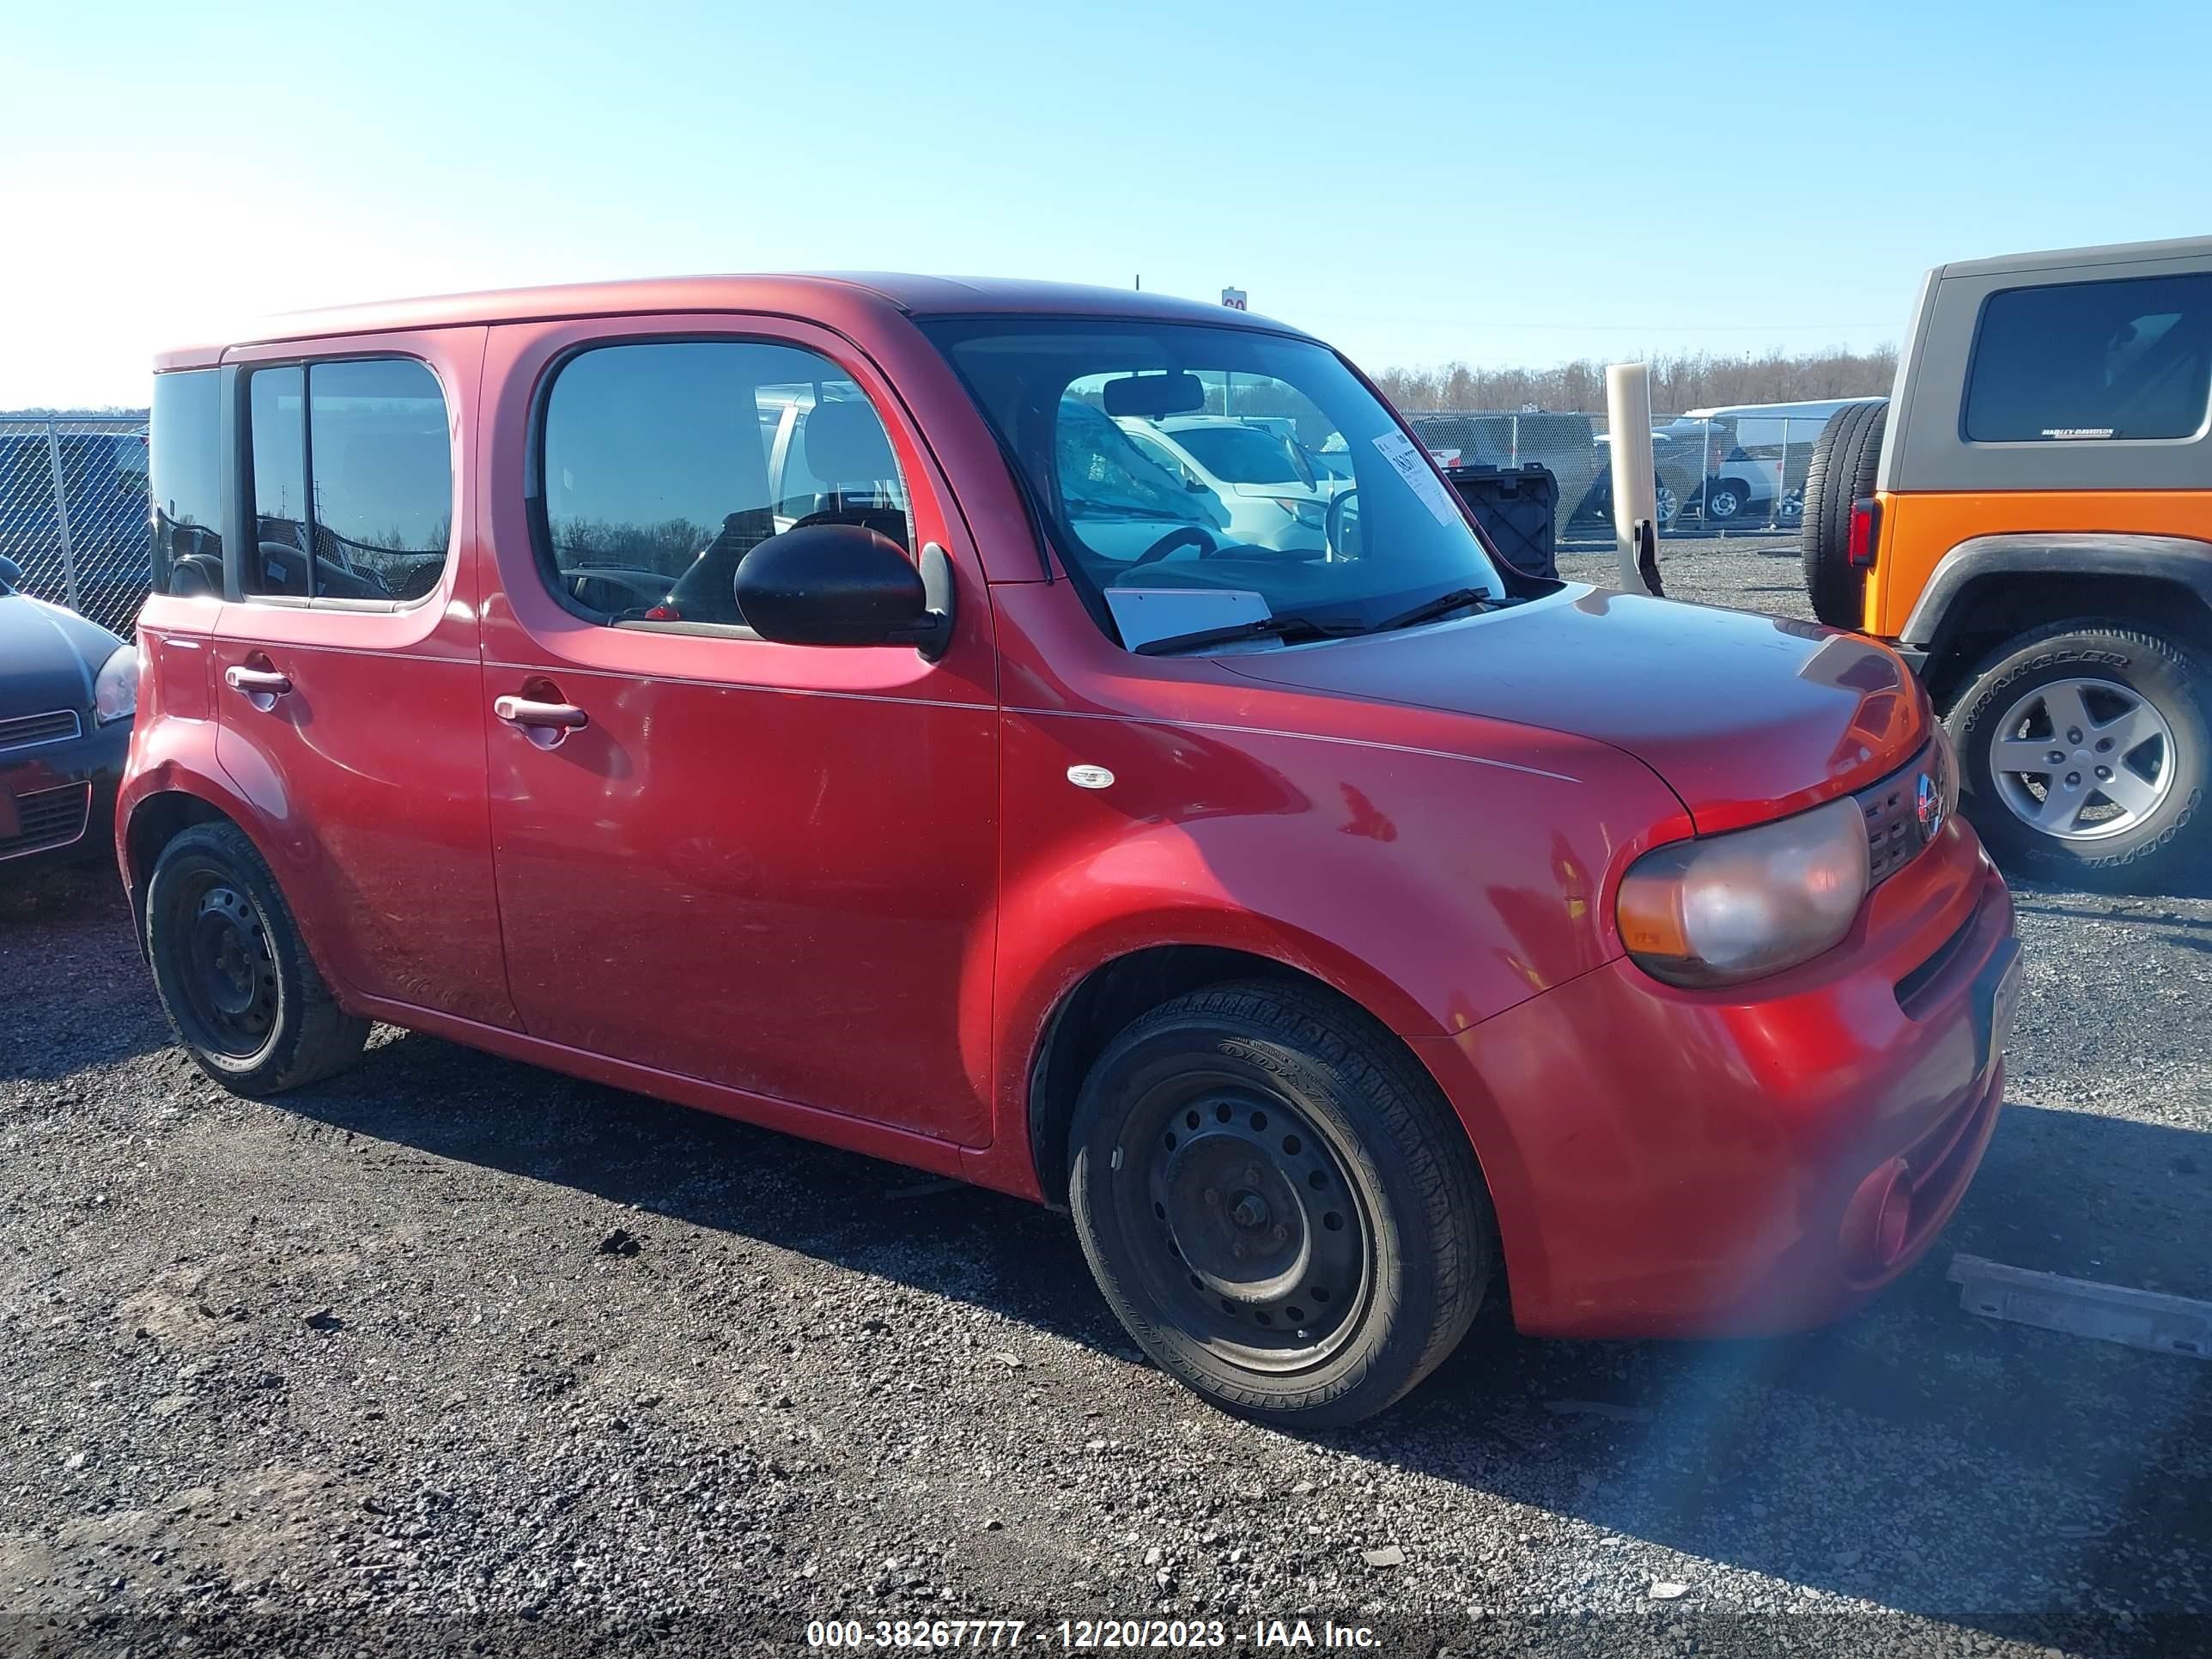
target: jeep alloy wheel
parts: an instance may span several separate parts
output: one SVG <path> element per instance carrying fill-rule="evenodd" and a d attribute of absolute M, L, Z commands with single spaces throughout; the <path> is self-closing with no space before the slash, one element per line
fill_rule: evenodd
<path fill-rule="evenodd" d="M 2068 678 L 2039 686 L 2016 699 L 1997 721 L 1990 764 L 1999 798 L 2014 814 L 2042 833 L 2065 841 L 2092 841 L 2124 834 L 2154 815 L 2171 789 L 2176 769 L 2172 730 L 2154 706 L 2124 686 L 2107 679 Z"/>

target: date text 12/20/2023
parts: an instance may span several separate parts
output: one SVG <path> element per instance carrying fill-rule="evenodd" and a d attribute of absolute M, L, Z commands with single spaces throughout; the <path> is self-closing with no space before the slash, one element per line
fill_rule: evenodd
<path fill-rule="evenodd" d="M 1215 1620 L 1106 1619 L 1040 1622 L 984 1619 L 815 1620 L 806 1626 L 806 1644 L 816 1650 L 1003 1649 L 1042 1646 L 1064 1651 L 1204 1650 L 1247 1644 L 1261 1650 L 1374 1650 L 1379 1644 L 1372 1628 L 1322 1620 L 1255 1620 L 1246 1627 Z"/>

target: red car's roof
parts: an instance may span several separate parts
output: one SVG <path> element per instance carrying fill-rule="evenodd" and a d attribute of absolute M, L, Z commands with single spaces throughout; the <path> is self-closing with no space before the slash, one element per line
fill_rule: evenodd
<path fill-rule="evenodd" d="M 511 321 L 653 313 L 762 312 L 817 318 L 881 307 L 911 316 L 976 315 L 1104 316 L 1247 326 L 1285 332 L 1286 326 L 1231 309 L 1156 293 L 1001 278 L 949 277 L 881 273 L 707 276 L 644 279 L 441 295 L 292 313 L 260 321 L 220 342 L 158 353 L 158 370 L 210 365 L 230 345 Z"/>

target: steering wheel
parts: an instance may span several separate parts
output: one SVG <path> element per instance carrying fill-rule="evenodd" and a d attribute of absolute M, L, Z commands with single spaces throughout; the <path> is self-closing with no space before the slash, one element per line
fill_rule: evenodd
<path fill-rule="evenodd" d="M 1333 496 L 1326 511 L 1324 521 L 1324 545 L 1329 557 L 1335 559 L 1352 559 L 1359 556 L 1343 551 L 1344 511 L 1347 503 L 1359 493 L 1355 484 Z"/>
<path fill-rule="evenodd" d="M 1218 550 L 1220 544 L 1212 532 L 1202 526 L 1193 524 L 1180 526 L 1164 535 L 1144 550 L 1133 562 L 1132 568 L 1158 562 L 1179 546 L 1188 544 L 1200 547 L 1201 557 L 1209 556 Z"/>

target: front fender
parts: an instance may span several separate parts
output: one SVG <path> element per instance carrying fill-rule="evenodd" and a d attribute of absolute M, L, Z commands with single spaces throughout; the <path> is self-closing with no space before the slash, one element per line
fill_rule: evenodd
<path fill-rule="evenodd" d="M 1681 805 L 1646 767 L 1607 745 L 1561 737 L 1551 772 L 1487 764 L 1477 758 L 1270 730 L 1009 711 L 1002 744 L 1002 878 L 994 994 L 998 1032 L 994 1145 L 1026 1145 L 1029 1078 L 1055 1010 L 1091 971 L 1130 952 L 1168 944 L 1226 947 L 1283 963 L 1331 986 L 1408 1040 L 1449 1037 L 1620 954 L 1610 909 L 1620 866 L 1653 840 L 1683 830 Z M 1103 767 L 1115 779 L 1106 788 L 1078 788 L 1066 775 L 1072 766 Z"/>

